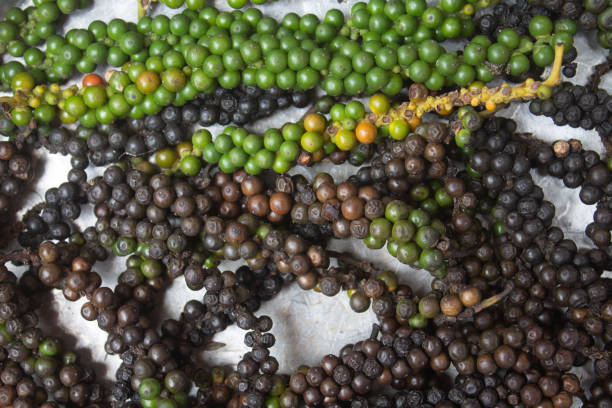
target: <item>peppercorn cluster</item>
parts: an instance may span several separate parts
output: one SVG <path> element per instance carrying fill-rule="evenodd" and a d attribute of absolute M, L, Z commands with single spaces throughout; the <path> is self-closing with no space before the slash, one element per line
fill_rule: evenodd
<path fill-rule="evenodd" d="M 535 115 L 540 115 L 551 117 L 557 126 L 561 126 L 568 125 L 574 128 L 581 128 L 587 130 L 595 129 L 603 139 L 608 139 L 612 131 L 612 98 L 605 89 L 600 89 L 592 90 L 582 86 L 569 83 L 564 83 L 553 91 L 551 98 L 543 101 L 533 101 L 530 105 L 530 112 Z"/>

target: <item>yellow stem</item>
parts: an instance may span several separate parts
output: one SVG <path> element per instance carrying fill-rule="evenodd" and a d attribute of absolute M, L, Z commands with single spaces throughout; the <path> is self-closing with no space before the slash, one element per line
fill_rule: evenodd
<path fill-rule="evenodd" d="M 548 86 L 555 86 L 559 84 L 561 80 L 561 73 L 562 63 L 564 51 L 564 47 L 563 43 L 559 43 L 555 45 L 555 57 L 553 63 L 551 72 L 549 76 L 542 84 Z"/>

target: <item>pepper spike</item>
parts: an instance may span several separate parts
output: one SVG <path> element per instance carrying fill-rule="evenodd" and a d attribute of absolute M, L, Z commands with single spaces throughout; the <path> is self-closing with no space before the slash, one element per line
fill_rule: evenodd
<path fill-rule="evenodd" d="M 414 116 L 421 118 L 425 113 L 434 111 L 441 115 L 449 115 L 454 108 L 468 105 L 475 106 L 484 105 L 489 112 L 515 101 L 520 100 L 529 100 L 537 97 L 537 90 L 540 85 L 555 86 L 561 82 L 561 71 L 564 46 L 561 42 L 555 46 L 555 54 L 550 76 L 544 81 L 537 81 L 532 78 L 526 79 L 523 83 L 512 85 L 505 83 L 499 86 L 490 88 L 485 86 L 480 89 L 473 89 L 463 88 L 459 90 L 436 96 L 429 96 L 419 102 L 412 100 L 402 103 L 397 107 L 384 114 L 371 114 L 363 121 L 368 121 L 379 127 L 385 125 L 383 117 L 395 119 L 400 118 L 407 119 Z M 339 122 L 334 122 L 324 131 L 328 136 L 332 128 L 336 131 L 343 128 Z"/>

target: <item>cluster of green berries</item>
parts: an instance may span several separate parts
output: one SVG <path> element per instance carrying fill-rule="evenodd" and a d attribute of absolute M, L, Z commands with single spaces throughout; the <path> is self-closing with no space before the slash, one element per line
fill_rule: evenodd
<path fill-rule="evenodd" d="M 53 82 L 62 79 L 67 79 L 72 73 L 76 61 L 70 65 L 64 62 L 63 54 L 69 59 L 74 53 L 72 47 L 82 44 L 82 38 L 75 34 L 80 30 L 70 30 L 65 37 L 64 45 L 71 44 L 62 53 L 58 46 L 58 39 L 62 39 L 57 32 L 63 16 L 69 15 L 80 9 L 88 8 L 92 0 L 56 0 L 48 1 L 36 0 L 34 5 L 26 8 L 12 7 L 7 10 L 4 20 L 0 21 L 0 54 L 7 53 L 10 57 L 23 58 L 25 65 L 18 61 L 13 60 L 0 66 L 0 90 L 8 91 L 13 74 L 27 69 L 39 84 L 48 81 Z M 45 52 L 40 49 L 43 44 L 47 46 Z"/>
<path fill-rule="evenodd" d="M 374 219 L 370 224 L 368 236 L 363 240 L 366 246 L 371 249 L 379 249 L 386 245 L 388 252 L 402 263 L 418 268 L 426 269 L 436 276 L 443 277 L 445 273 L 444 257 L 442 251 L 437 248 L 438 241 L 446 235 L 446 226 L 436 216 L 439 212 L 452 207 L 453 201 L 439 180 L 433 180 L 427 183 L 418 183 L 409 190 L 409 198 L 415 205 L 399 200 L 393 200 L 386 205 L 384 217 Z"/>
<path fill-rule="evenodd" d="M 110 123 L 119 118 L 137 118 L 156 113 L 170 104 L 181 106 L 201 93 L 211 93 L 218 87 L 230 89 L 242 84 L 270 88 L 306 90 L 319 86 L 329 95 L 350 95 L 382 93 L 392 95 L 399 93 L 406 80 L 425 84 L 431 91 L 454 85 L 467 86 L 476 80 L 488 82 L 506 71 L 512 74 L 525 73 L 530 65 L 529 55 L 537 67 L 551 63 L 554 53 L 551 42 L 563 41 L 570 47 L 575 26 L 563 19 L 554 25 L 547 17 L 536 16 L 530 24 L 530 37 L 521 37 L 511 29 L 502 30 L 495 44 L 482 36 L 475 36 L 465 47 L 463 53 L 447 52 L 440 42 L 451 39 L 472 37 L 474 29 L 469 13 L 473 5 L 462 0 L 445 0 L 435 7 L 427 7 L 424 0 L 356 2 L 347 23 L 341 10 L 331 8 L 322 20 L 312 14 L 301 16 L 289 12 L 279 21 L 265 16 L 254 7 L 244 11 L 222 12 L 212 7 L 204 7 L 197 1 L 191 2 L 186 9 L 170 18 L 164 15 L 141 18 L 136 25 L 116 18 L 108 22 L 94 21 L 85 29 L 70 29 L 65 38 L 55 35 L 48 37 L 44 60 L 55 60 L 47 73 L 48 80 L 61 80 L 71 76 L 74 65 L 83 72 L 92 72 L 98 64 L 106 63 L 120 69 L 109 75 L 109 86 L 105 89 L 101 86 L 87 88 L 56 114 L 67 124 L 78 120 L 85 126 Z M 12 61 L 0 70 L 0 78 L 6 82 L 25 69 L 19 62 Z M 46 79 L 30 73 L 34 85 Z"/>

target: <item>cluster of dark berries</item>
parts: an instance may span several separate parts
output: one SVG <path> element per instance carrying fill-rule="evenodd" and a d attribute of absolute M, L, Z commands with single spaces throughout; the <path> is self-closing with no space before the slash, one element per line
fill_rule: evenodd
<path fill-rule="evenodd" d="M 23 227 L 18 237 L 19 244 L 25 247 L 37 247 L 44 239 L 55 239 L 62 240 L 68 238 L 73 230 L 73 222 L 81 215 L 81 206 L 85 201 L 84 189 L 87 181 L 87 175 L 83 169 L 73 168 L 68 172 L 68 180 L 57 187 L 48 188 L 44 196 L 44 202 L 32 207 L 23 217 Z"/>
<path fill-rule="evenodd" d="M 190 141 L 192 128 L 196 124 L 206 127 L 217 124 L 222 125 L 236 124 L 243 125 L 268 116 L 279 110 L 292 106 L 303 108 L 312 102 L 314 95 L 312 91 L 284 91 L 279 88 L 264 90 L 255 86 L 241 86 L 230 90 L 219 88 L 210 94 L 202 94 L 195 100 L 181 107 L 171 106 L 165 107 L 159 114 L 146 116 L 141 119 L 128 119 L 108 125 L 99 123 L 95 129 L 80 126 L 73 132 L 64 127 L 52 128 L 42 127 L 37 131 L 40 144 L 51 152 L 72 155 L 73 167 L 86 168 L 90 163 L 95 166 L 104 166 L 118 161 L 125 157 L 150 155 L 168 146 L 175 146 L 184 141 Z"/>
<path fill-rule="evenodd" d="M 554 88 L 550 99 L 544 100 L 535 100 L 531 102 L 529 109 L 532 114 L 551 117 L 557 126 L 569 125 L 574 128 L 581 128 L 587 130 L 596 129 L 599 134 L 603 137 L 609 137 L 612 133 L 612 97 L 605 90 L 601 89 L 593 91 L 584 86 L 567 83 L 563 83 L 562 85 Z"/>
<path fill-rule="evenodd" d="M 313 93 L 309 91 L 284 91 L 277 87 L 266 90 L 257 87 L 241 84 L 238 88 L 231 89 L 217 88 L 212 94 L 201 94 L 196 102 L 200 108 L 199 117 L 199 123 L 203 126 L 210 126 L 216 124 L 224 126 L 232 123 L 240 126 L 271 115 L 278 110 L 294 106 L 301 108 L 310 104 L 313 99 Z"/>
<path fill-rule="evenodd" d="M 32 160 L 28 152 L 20 148 L 14 143 L 8 141 L 4 141 L 0 143 L 0 227 L 3 236 L 9 231 L 14 222 L 14 216 L 17 209 L 16 203 L 23 192 L 25 182 L 32 178 L 33 172 Z"/>
<path fill-rule="evenodd" d="M 475 21 L 477 31 L 494 39 L 496 39 L 500 31 L 505 28 L 510 28 L 516 31 L 520 35 L 529 35 L 529 23 L 534 16 L 539 15 L 544 15 L 551 18 L 553 13 L 544 7 L 536 5 L 532 2 L 525 0 L 519 0 L 514 4 L 510 5 L 505 3 L 500 3 L 488 9 L 479 17 Z"/>

